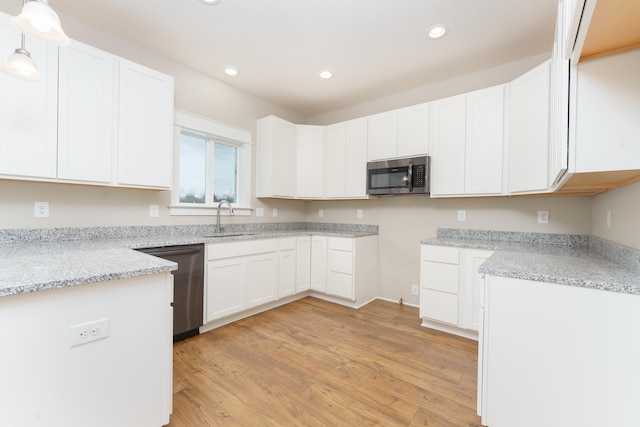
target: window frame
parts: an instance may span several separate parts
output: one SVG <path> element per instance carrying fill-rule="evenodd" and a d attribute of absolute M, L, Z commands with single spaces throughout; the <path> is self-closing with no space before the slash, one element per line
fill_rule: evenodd
<path fill-rule="evenodd" d="M 179 110 L 174 111 L 174 145 L 173 168 L 173 183 L 171 194 L 170 215 L 211 216 L 217 215 L 218 202 L 213 201 L 212 183 L 213 177 L 214 146 L 215 142 L 237 147 L 237 187 L 236 202 L 232 204 L 236 215 L 245 216 L 251 215 L 252 209 L 250 205 L 251 189 L 251 177 L 252 165 L 251 161 L 252 145 L 252 132 L 197 115 Z M 205 138 L 207 142 L 206 152 L 207 176 L 205 203 L 192 203 L 180 202 L 180 138 L 183 130 L 191 134 Z M 221 213 L 229 213 L 226 208 Z"/>

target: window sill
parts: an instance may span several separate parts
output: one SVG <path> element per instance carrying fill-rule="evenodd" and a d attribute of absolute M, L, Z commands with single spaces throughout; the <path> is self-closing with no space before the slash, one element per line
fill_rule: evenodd
<path fill-rule="evenodd" d="M 217 206 L 206 206 L 184 205 L 171 205 L 169 208 L 169 212 L 171 216 L 216 216 L 218 212 Z M 253 208 L 247 207 L 233 207 L 235 216 L 249 216 L 252 214 Z M 228 207 L 224 206 L 221 212 L 221 216 L 229 216 L 229 211 Z"/>

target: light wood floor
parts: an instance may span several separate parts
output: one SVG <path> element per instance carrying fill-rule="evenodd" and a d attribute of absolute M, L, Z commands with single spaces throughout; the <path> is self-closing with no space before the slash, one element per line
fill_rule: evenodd
<path fill-rule="evenodd" d="M 170 427 L 236 426 L 481 426 L 476 407 L 477 342 L 419 327 L 418 308 L 377 300 L 358 310 L 351 309 L 309 297 L 174 344 L 174 399 Z"/>

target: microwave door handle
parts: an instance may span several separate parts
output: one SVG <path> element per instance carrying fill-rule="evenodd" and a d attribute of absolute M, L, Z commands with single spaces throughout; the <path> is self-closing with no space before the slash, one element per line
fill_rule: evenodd
<path fill-rule="evenodd" d="M 413 162 L 409 162 L 408 169 L 408 178 L 409 188 L 409 192 L 413 192 Z"/>

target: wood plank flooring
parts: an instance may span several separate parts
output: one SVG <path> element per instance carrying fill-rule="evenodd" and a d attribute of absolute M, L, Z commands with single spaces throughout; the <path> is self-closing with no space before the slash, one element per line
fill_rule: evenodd
<path fill-rule="evenodd" d="M 379 300 L 356 310 L 308 297 L 177 343 L 174 347 L 174 399 L 170 427 L 237 426 L 481 426 L 476 411 L 477 342 L 420 327 L 417 308 Z"/>

